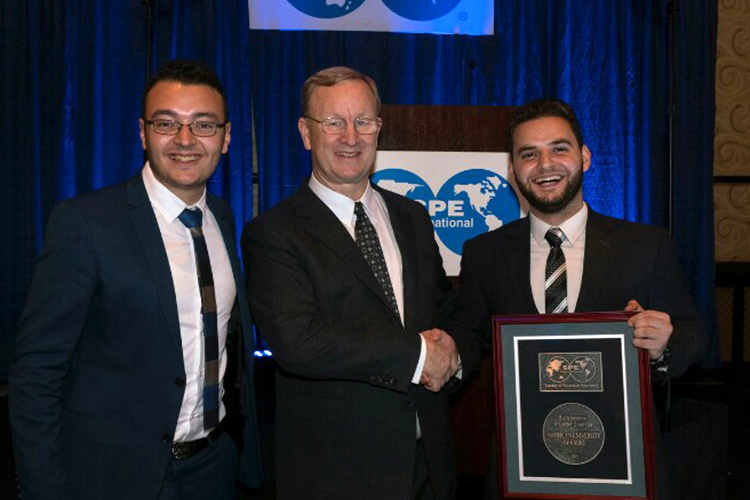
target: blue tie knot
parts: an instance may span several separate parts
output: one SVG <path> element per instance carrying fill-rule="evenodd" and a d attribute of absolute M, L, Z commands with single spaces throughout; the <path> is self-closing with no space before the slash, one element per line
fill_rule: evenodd
<path fill-rule="evenodd" d="M 202 227 L 202 211 L 198 208 L 190 209 L 186 208 L 178 217 L 181 222 L 188 228 Z"/>

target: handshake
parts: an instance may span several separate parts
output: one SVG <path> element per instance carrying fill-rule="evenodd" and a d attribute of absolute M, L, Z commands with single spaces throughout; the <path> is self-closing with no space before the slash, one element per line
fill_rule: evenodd
<path fill-rule="evenodd" d="M 461 368 L 461 364 L 456 346 L 452 338 L 445 331 L 438 329 L 432 329 L 420 333 L 426 342 L 427 353 L 421 377 L 419 382 L 432 392 L 439 392 L 448 380 L 456 374 Z"/>

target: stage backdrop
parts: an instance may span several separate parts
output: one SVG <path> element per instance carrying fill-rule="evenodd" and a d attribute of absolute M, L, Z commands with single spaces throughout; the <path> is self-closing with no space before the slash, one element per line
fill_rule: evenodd
<path fill-rule="evenodd" d="M 115 2 L 92 0 L 10 0 L 0 3 L 0 94 L 4 113 L 0 125 L 0 216 L 3 238 L 0 251 L 0 381 L 6 378 L 9 355 L 46 220 L 53 205 L 64 198 L 128 178 L 142 166 L 137 123 L 147 64 L 148 3 L 153 4 L 151 67 L 175 56 L 201 59 L 216 66 L 227 90 L 233 127 L 231 148 L 209 189 L 224 196 L 234 208 L 239 227 L 253 216 L 253 158 L 257 157 L 259 206 L 263 211 L 294 191 L 309 173 L 310 156 L 304 151 L 296 129 L 301 84 L 312 72 L 330 65 L 347 64 L 375 77 L 385 103 L 513 106 L 535 97 L 558 97 L 568 100 L 580 115 L 585 141 L 593 152 L 593 165 L 584 182 L 585 195 L 595 210 L 618 217 L 666 226 L 669 201 L 667 167 L 668 17 L 667 0 L 495 0 L 493 36 L 249 30 L 248 0 L 163 0 Z M 677 47 L 674 184 L 674 232 L 690 286 L 714 334 L 712 176 L 716 0 L 681 0 L 675 19 Z M 711 365 L 719 360 L 716 340 L 704 360 Z"/>

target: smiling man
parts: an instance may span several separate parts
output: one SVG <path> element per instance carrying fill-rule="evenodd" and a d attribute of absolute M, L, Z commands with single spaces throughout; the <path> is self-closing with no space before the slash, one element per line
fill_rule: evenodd
<path fill-rule="evenodd" d="M 276 491 L 278 500 L 318 500 L 449 499 L 455 494 L 450 430 L 446 416 L 446 390 L 442 387 L 459 370 L 458 350 L 462 356 L 480 347 L 450 337 L 440 329 L 439 311 L 450 284 L 446 278 L 428 214 L 422 205 L 370 183 L 381 124 L 378 91 L 373 80 L 350 68 L 336 67 L 317 72 L 305 82 L 302 92 L 302 116 L 297 123 L 304 146 L 312 153 L 312 177 L 293 195 L 246 225 L 242 241 L 251 305 L 259 333 L 271 347 L 277 362 Z"/>
<path fill-rule="evenodd" d="M 672 242 L 665 230 L 612 218 L 594 212 L 583 200 L 582 186 L 584 173 L 591 168 L 592 154 L 585 144 L 576 114 L 566 103 L 556 100 L 534 100 L 514 110 L 509 123 L 510 167 L 518 188 L 529 203 L 529 216 L 468 241 L 465 245 L 462 258 L 460 292 L 448 332 L 455 336 L 476 332 L 490 345 L 490 315 L 580 312 L 625 310 L 637 313 L 627 321 L 633 329 L 633 345 L 649 352 L 653 380 L 659 382 L 682 375 L 702 354 L 705 336 L 691 298 L 685 288 Z M 659 469 L 659 499 L 668 498 L 665 470 Z M 489 498 L 497 498 L 496 465 L 490 470 Z"/>
<path fill-rule="evenodd" d="M 149 160 L 137 175 L 127 182 L 64 201 L 53 210 L 22 319 L 10 375 L 10 415 L 21 494 L 24 499 L 236 499 L 238 476 L 248 486 L 259 486 L 261 476 L 252 380 L 253 334 L 235 242 L 233 216 L 224 201 L 206 192 L 206 185 L 231 139 L 224 92 L 212 68 L 186 61 L 170 61 L 155 74 L 143 95 L 140 137 Z"/>

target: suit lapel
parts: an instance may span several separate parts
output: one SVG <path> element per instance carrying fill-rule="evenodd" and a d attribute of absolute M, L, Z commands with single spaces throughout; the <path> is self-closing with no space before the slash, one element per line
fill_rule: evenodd
<path fill-rule="evenodd" d="M 521 223 L 514 225 L 508 233 L 509 243 L 506 247 L 495 247 L 497 253 L 494 257 L 494 262 L 503 262 L 509 277 L 509 281 L 520 306 L 519 310 L 525 313 L 538 313 L 531 290 L 530 277 L 530 224 L 527 216 Z"/>
<path fill-rule="evenodd" d="M 364 284 L 373 291 L 390 312 L 391 309 L 381 287 L 352 237 L 334 214 L 309 188 L 306 183 L 296 193 L 292 201 L 299 216 L 309 219 L 307 231 L 342 259 L 345 263 Z"/>
<path fill-rule="evenodd" d="M 603 224 L 602 218 L 590 209 L 587 222 L 583 273 L 579 297 L 576 307 L 577 312 L 597 310 L 598 300 L 610 274 L 609 268 L 616 259 L 612 258 L 611 253 L 614 249 L 609 237 L 609 232 Z"/>
<path fill-rule="evenodd" d="M 179 326 L 179 319 L 176 301 L 176 295 L 168 259 L 161 234 L 140 173 L 127 182 L 127 192 L 129 208 L 129 214 L 132 221 L 153 280 L 154 287 L 156 288 L 169 330 L 170 343 L 181 360 L 183 360 L 181 336 Z"/>

